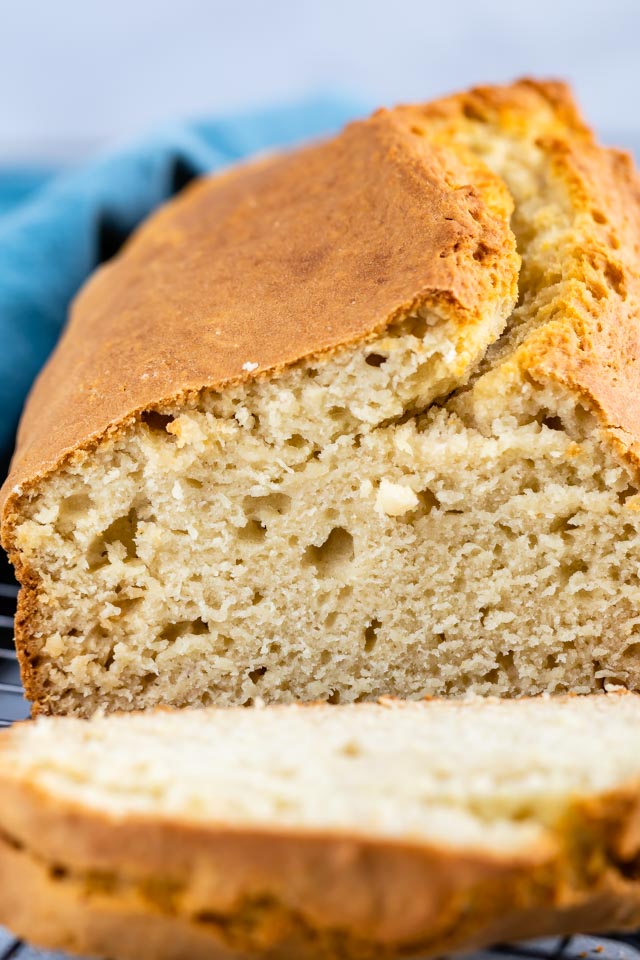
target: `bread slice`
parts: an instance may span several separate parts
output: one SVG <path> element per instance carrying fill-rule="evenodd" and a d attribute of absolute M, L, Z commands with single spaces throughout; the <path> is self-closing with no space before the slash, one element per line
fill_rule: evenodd
<path fill-rule="evenodd" d="M 247 956 L 372 958 L 437 954 L 530 936 L 627 928 L 640 923 L 640 697 L 629 693 L 590 697 L 320 705 L 127 713 L 91 719 L 47 718 L 16 726 L 0 737 L 0 922 L 41 945 L 128 960 Z"/>
<path fill-rule="evenodd" d="M 204 180 L 150 219 L 123 252 L 92 279 L 75 304 L 69 328 L 29 402 L 4 500 L 3 538 L 23 584 L 16 634 L 25 685 L 37 711 L 89 715 L 96 709 L 302 699 L 361 700 L 386 695 L 518 694 L 640 686 L 640 510 L 637 461 L 640 437 L 639 182 L 628 156 L 597 146 L 563 86 L 525 81 L 503 88 L 484 88 L 429 105 L 377 113 L 329 142 Z"/>

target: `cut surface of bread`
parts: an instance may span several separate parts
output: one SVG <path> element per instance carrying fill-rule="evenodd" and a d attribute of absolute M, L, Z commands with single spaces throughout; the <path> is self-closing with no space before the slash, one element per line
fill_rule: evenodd
<path fill-rule="evenodd" d="M 632 927 L 640 922 L 640 698 L 630 693 L 586 697 L 381 703 L 137 712 L 91 718 L 42 718 L 0 734 L 0 920 L 37 944 L 134 960 L 183 956 L 368 957 L 431 955 L 529 936 Z"/>
<path fill-rule="evenodd" d="M 523 81 L 506 88 L 484 88 L 424 106 L 399 108 L 351 126 L 333 141 L 207 179 L 161 210 L 80 294 L 66 334 L 28 404 L 11 477 L 6 483 L 2 535 L 23 584 L 16 630 L 25 686 L 38 712 L 90 715 L 99 705 L 111 710 L 150 706 L 325 699 L 335 703 L 395 695 L 526 694 L 640 686 L 640 507 L 637 454 L 640 437 L 639 212 L 637 176 L 627 156 L 597 146 L 563 86 Z"/>

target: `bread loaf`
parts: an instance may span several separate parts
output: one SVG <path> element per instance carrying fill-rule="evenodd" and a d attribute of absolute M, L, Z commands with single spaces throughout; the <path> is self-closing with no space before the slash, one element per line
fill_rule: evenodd
<path fill-rule="evenodd" d="M 562 85 L 524 81 L 508 87 L 483 88 L 425 106 L 379 112 L 328 142 L 257 162 L 196 184 L 150 219 L 112 262 L 100 269 L 75 302 L 68 330 L 29 400 L 4 498 L 2 536 L 22 584 L 16 635 L 27 692 L 39 712 L 90 715 L 95 709 L 305 699 L 356 701 L 385 695 L 526 694 L 640 686 L 640 509 L 637 463 L 640 437 L 639 196 L 637 175 L 628 156 L 597 145 Z"/>
<path fill-rule="evenodd" d="M 73 718 L 41 718 L 0 735 L 0 921 L 37 944 L 123 960 L 233 957 L 308 958 L 374 958 L 434 955 L 532 936 L 629 928 L 640 923 L 640 698 L 630 693 L 588 697 L 297 706 L 126 713 L 84 721 Z"/>

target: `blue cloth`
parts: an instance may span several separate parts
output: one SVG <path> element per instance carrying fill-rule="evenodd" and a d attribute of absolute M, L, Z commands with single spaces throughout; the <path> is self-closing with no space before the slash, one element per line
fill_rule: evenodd
<path fill-rule="evenodd" d="M 22 168 L 0 167 L 0 219 L 15 207 L 22 203 L 45 184 L 48 179 L 53 175 L 53 170 L 36 168 Z"/>
<path fill-rule="evenodd" d="M 54 179 L 0 219 L 0 461 L 5 460 L 27 391 L 56 342 L 67 313 L 70 300 L 97 263 L 114 253 L 127 234 L 155 207 L 196 174 L 217 169 L 260 150 L 287 145 L 336 130 L 357 112 L 355 106 L 337 99 L 317 99 L 252 115 L 168 126 L 154 136 L 103 157 L 86 168 Z M 27 178 L 21 187 L 26 194 L 35 183 Z"/>

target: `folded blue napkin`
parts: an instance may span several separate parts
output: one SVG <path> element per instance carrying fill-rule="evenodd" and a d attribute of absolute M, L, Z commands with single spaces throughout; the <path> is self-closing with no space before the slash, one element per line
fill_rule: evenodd
<path fill-rule="evenodd" d="M 28 199 L 0 218 L 0 465 L 7 460 L 20 410 L 30 385 L 55 344 L 66 316 L 70 300 L 95 266 L 114 253 L 132 229 L 160 203 L 187 183 L 195 175 L 220 168 L 263 149 L 284 146 L 332 132 L 359 112 L 354 104 L 335 99 L 316 99 L 283 108 L 227 119 L 168 126 L 152 137 L 105 156 L 81 170 L 53 179 Z"/>

